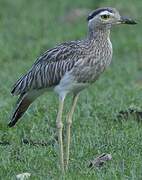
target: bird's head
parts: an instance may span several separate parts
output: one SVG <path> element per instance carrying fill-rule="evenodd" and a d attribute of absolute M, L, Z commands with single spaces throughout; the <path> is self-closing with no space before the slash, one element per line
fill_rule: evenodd
<path fill-rule="evenodd" d="M 120 15 L 118 11 L 114 8 L 107 7 L 105 8 L 100 8 L 94 11 L 89 14 L 88 19 L 87 17 L 89 27 L 94 28 L 108 28 L 108 29 L 112 27 L 112 25 L 121 24 L 128 24 L 132 25 L 137 23 L 136 22 L 130 18 L 124 17 Z"/>

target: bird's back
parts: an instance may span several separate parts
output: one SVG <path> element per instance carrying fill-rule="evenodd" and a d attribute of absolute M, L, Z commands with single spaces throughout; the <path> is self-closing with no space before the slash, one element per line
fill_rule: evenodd
<path fill-rule="evenodd" d="M 70 41 L 72 42 L 63 43 L 52 49 L 48 50 L 44 53 L 38 58 L 37 59 L 30 70 L 15 83 L 11 92 L 13 95 L 17 95 L 25 93 L 30 90 L 35 89 L 40 89 L 52 87 L 56 86 L 60 81 L 64 74 L 72 69 L 77 61 L 84 56 L 83 41 Z"/>

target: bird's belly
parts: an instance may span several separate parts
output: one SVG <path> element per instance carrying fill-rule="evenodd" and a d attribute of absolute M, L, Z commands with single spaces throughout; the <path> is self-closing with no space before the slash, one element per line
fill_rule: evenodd
<path fill-rule="evenodd" d="M 64 96 L 69 93 L 77 93 L 85 88 L 89 85 L 88 83 L 80 82 L 77 81 L 75 76 L 71 74 L 73 73 L 69 72 L 65 74 L 58 85 L 54 88 L 55 92 L 61 96 Z"/>
<path fill-rule="evenodd" d="M 68 93 L 72 92 L 77 93 L 85 88 L 90 84 L 96 81 L 100 75 L 110 63 L 111 59 L 112 58 L 105 58 L 105 62 L 103 58 L 102 59 L 98 61 L 94 64 L 91 66 L 89 63 L 88 65 L 82 64 L 75 67 L 70 71 L 65 73 L 65 74 L 60 81 L 60 83 L 54 88 L 55 92 L 56 92 L 61 96 L 63 96 L 67 94 Z"/>

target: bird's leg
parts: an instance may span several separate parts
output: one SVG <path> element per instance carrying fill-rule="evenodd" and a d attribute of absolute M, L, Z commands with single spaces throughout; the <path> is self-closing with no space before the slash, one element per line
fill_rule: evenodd
<path fill-rule="evenodd" d="M 63 139 L 62 134 L 63 125 L 62 120 L 62 115 L 64 102 L 64 98 L 59 98 L 59 106 L 56 122 L 58 135 L 59 149 L 60 167 L 62 171 L 63 174 L 64 172 L 64 163 L 63 148 L 63 141 L 62 137 Z"/>
<path fill-rule="evenodd" d="M 66 147 L 65 162 L 65 168 L 67 171 L 69 159 L 69 155 L 70 141 L 70 129 L 72 122 L 72 118 L 75 108 L 79 94 L 75 94 L 73 98 L 72 106 L 70 111 L 69 112 L 67 116 L 67 122 L 66 137 Z"/>

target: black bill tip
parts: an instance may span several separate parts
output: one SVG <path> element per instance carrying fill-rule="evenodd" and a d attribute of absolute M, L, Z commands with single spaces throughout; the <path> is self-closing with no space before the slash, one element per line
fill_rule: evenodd
<path fill-rule="evenodd" d="M 134 20 L 130 18 L 126 17 L 121 17 L 120 23 L 121 22 L 123 24 L 125 24 L 134 25 L 138 23 Z"/>

